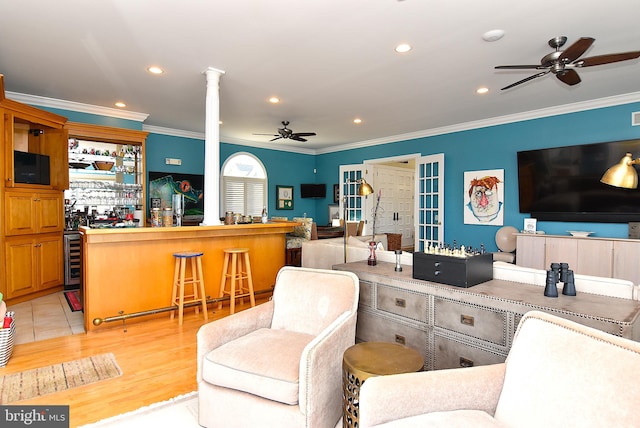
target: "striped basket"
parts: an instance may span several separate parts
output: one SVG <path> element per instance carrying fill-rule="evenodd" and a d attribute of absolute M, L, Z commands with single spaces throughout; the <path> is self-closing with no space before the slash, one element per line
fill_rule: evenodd
<path fill-rule="evenodd" d="M 4 328 L 0 329 L 0 367 L 5 367 L 12 353 L 14 345 L 15 337 L 15 314 L 11 323 L 10 328 Z"/>

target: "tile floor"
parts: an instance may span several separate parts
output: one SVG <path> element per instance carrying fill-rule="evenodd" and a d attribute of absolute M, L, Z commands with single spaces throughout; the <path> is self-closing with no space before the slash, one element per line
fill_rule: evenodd
<path fill-rule="evenodd" d="M 84 333 L 83 311 L 72 312 L 62 291 L 53 294 L 10 306 L 8 310 L 15 311 L 16 333 L 16 339 L 15 344 L 27 343 L 57 337 L 75 334 Z"/>

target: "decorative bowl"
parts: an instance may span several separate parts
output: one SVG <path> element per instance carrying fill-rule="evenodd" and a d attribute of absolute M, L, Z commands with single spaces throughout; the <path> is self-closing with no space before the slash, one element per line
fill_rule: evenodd
<path fill-rule="evenodd" d="M 97 161 L 93 162 L 93 165 L 96 170 L 106 171 L 110 171 L 113 167 L 114 166 L 114 162 L 108 161 Z"/>
<path fill-rule="evenodd" d="M 570 234 L 575 237 L 587 237 L 595 232 L 583 231 L 566 231 Z"/>

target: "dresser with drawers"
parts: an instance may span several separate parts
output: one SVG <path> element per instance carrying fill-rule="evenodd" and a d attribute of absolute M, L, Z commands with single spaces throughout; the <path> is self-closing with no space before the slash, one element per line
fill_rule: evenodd
<path fill-rule="evenodd" d="M 640 302 L 631 300 L 580 293 L 573 297 L 561 295 L 557 298 L 544 297 L 544 287 L 495 279 L 467 288 L 453 286 L 412 278 L 412 266 L 404 266 L 403 272 L 395 272 L 393 263 L 380 262 L 375 266 L 369 266 L 366 261 L 333 265 L 336 270 L 352 271 L 360 278 L 360 297 L 356 336 L 357 341 L 380 341 L 401 343 L 414 349 L 424 355 L 424 369 L 432 370 L 492 364 L 504 361 L 511 346 L 515 331 L 522 315 L 531 310 L 540 310 L 596 328 L 612 334 L 640 341 Z"/>

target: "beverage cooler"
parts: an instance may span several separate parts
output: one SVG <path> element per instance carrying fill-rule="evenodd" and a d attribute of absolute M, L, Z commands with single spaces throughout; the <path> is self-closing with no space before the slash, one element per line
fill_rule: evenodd
<path fill-rule="evenodd" d="M 70 290 L 79 289 L 81 286 L 81 278 L 82 280 L 81 269 L 82 262 L 81 255 L 81 240 L 79 232 L 75 231 L 66 231 L 64 235 L 64 290 Z"/>

